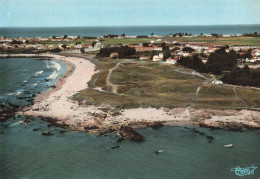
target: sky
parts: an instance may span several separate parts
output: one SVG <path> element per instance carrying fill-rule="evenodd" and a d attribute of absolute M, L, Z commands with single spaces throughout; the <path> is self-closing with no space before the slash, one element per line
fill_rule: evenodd
<path fill-rule="evenodd" d="M 154 25 L 217 25 L 240 24 L 260 24 L 260 0 L 0 0 L 0 27 L 58 27 L 81 26 L 131 26 Z"/>

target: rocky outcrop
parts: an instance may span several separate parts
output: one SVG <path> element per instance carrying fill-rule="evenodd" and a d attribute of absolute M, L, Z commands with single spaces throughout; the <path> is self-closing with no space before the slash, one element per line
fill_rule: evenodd
<path fill-rule="evenodd" d="M 136 132 L 133 128 L 127 126 L 123 126 L 120 128 L 120 132 L 119 132 L 122 137 L 125 138 L 129 139 L 133 141 L 139 142 L 143 142 L 144 141 L 144 137 L 140 134 Z"/>
<path fill-rule="evenodd" d="M 49 136 L 55 135 L 54 134 L 54 133 L 49 131 L 42 131 L 42 135 Z"/>
<path fill-rule="evenodd" d="M 158 121 L 154 121 L 154 122 L 147 123 L 147 127 L 150 127 L 154 129 L 158 129 L 162 127 L 163 126 L 163 122 Z"/>

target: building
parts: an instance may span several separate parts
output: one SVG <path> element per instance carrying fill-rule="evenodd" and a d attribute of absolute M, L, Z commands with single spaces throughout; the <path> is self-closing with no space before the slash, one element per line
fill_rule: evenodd
<path fill-rule="evenodd" d="M 149 60 L 151 58 L 148 56 L 142 56 L 138 59 L 141 60 Z"/>
<path fill-rule="evenodd" d="M 166 58 L 166 63 L 172 64 L 176 64 L 177 63 L 177 59 L 168 58 L 167 60 Z"/>
<path fill-rule="evenodd" d="M 153 57 L 153 61 L 157 61 L 155 62 L 159 61 L 162 61 L 163 59 L 163 53 L 158 54 L 160 55 L 154 55 Z"/>
<path fill-rule="evenodd" d="M 212 84 L 223 84 L 223 82 L 219 80 L 216 80 L 212 81 Z"/>

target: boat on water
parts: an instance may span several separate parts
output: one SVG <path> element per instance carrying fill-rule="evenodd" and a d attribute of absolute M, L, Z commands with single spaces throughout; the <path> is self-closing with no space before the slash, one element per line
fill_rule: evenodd
<path fill-rule="evenodd" d="M 232 148 L 233 146 L 233 144 L 227 144 L 223 146 L 226 148 Z"/>

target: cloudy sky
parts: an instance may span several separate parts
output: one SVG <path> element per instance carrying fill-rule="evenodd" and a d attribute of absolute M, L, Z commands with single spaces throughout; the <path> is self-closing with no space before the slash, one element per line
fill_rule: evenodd
<path fill-rule="evenodd" d="M 233 24 L 260 24 L 260 0 L 0 0 L 0 27 L 14 26 L 23 27 L 46 27 L 59 26 L 117 26 L 140 25 L 210 25 Z"/>

